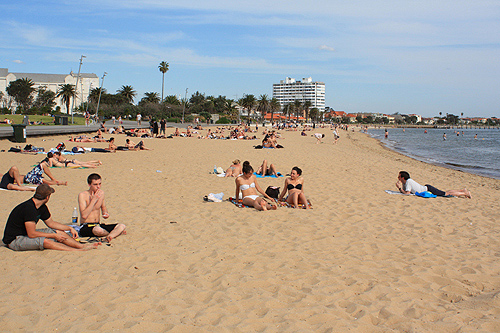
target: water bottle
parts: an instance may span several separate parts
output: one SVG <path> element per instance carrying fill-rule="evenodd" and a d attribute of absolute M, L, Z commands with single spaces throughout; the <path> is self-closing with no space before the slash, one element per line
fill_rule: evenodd
<path fill-rule="evenodd" d="M 77 225 L 78 223 L 78 212 L 76 206 L 73 211 L 72 218 L 72 223 L 73 225 Z"/>

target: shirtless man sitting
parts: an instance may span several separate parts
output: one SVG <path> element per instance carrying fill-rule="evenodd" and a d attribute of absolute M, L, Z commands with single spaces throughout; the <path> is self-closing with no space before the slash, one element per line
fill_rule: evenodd
<path fill-rule="evenodd" d="M 130 150 L 152 150 L 146 147 L 145 146 L 142 140 L 137 144 L 136 144 L 132 141 L 130 139 L 126 139 L 126 147 Z"/>
<path fill-rule="evenodd" d="M 87 180 L 89 185 L 89 189 L 80 193 L 78 199 L 82 226 L 79 233 L 80 237 L 105 237 L 108 242 L 122 234 L 125 235 L 126 233 L 124 224 L 100 224 L 100 212 L 105 220 L 110 217 L 105 202 L 104 192 L 101 189 L 102 180 L 100 175 L 93 173 L 88 176 Z"/>

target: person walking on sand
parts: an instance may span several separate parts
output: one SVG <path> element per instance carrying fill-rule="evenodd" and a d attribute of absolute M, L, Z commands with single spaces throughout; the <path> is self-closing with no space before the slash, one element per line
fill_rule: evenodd
<path fill-rule="evenodd" d="M 106 206 L 104 193 L 101 189 L 102 180 L 100 175 L 96 173 L 91 173 L 87 179 L 89 189 L 80 193 L 78 199 L 82 226 L 79 233 L 81 237 L 105 237 L 108 242 L 117 237 L 126 234 L 125 225 L 120 223 L 118 224 L 100 224 L 100 218 L 101 212 L 104 219 L 109 218 L 109 214 Z"/>
<path fill-rule="evenodd" d="M 424 187 L 412 179 L 410 177 L 409 173 L 405 171 L 400 171 L 398 175 L 398 181 L 396 182 L 396 186 L 401 193 L 406 194 L 414 194 L 417 192 L 423 192 L 427 191 L 437 196 L 441 196 L 442 197 L 447 196 L 451 196 L 471 198 L 471 192 L 465 188 L 460 190 L 451 190 L 443 191 L 436 188 L 431 185 L 427 184 Z"/>
<path fill-rule="evenodd" d="M 46 184 L 41 184 L 37 188 L 33 197 L 15 207 L 10 214 L 6 224 L 2 241 L 12 250 L 16 251 L 39 250 L 49 249 L 67 251 L 78 251 L 94 249 L 101 243 L 87 244 L 82 244 L 75 240 L 78 236 L 76 230 L 67 225 L 62 224 L 53 220 L 50 212 L 46 204 L 50 201 L 51 194 L 55 192 L 53 188 Z M 41 218 L 48 228 L 40 229 L 36 229 L 36 224 Z"/>
<path fill-rule="evenodd" d="M 334 138 L 334 142 L 332 143 L 336 144 L 338 142 L 339 136 L 338 131 L 337 133 L 337 128 L 335 128 L 333 132 Z"/>

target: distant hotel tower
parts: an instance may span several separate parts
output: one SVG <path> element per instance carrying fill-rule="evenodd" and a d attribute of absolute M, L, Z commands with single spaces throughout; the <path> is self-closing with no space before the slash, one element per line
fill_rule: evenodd
<path fill-rule="evenodd" d="M 312 105 L 311 108 L 317 108 L 321 112 L 325 111 L 325 84 L 322 82 L 313 82 L 311 77 L 302 79 L 302 81 L 297 81 L 293 78 L 288 77 L 284 80 L 282 80 L 277 84 L 273 84 L 273 97 L 278 100 L 282 108 L 286 105 L 294 103 L 295 100 L 299 100 L 302 104 L 306 101 L 310 101 Z"/>

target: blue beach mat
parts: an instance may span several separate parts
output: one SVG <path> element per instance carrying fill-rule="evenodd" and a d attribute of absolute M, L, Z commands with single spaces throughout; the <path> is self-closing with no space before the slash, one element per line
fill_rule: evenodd
<path fill-rule="evenodd" d="M 257 178 L 275 178 L 282 177 L 284 176 L 280 173 L 278 173 L 278 176 L 272 175 L 262 175 L 254 173 L 254 174 L 256 177 Z"/>

